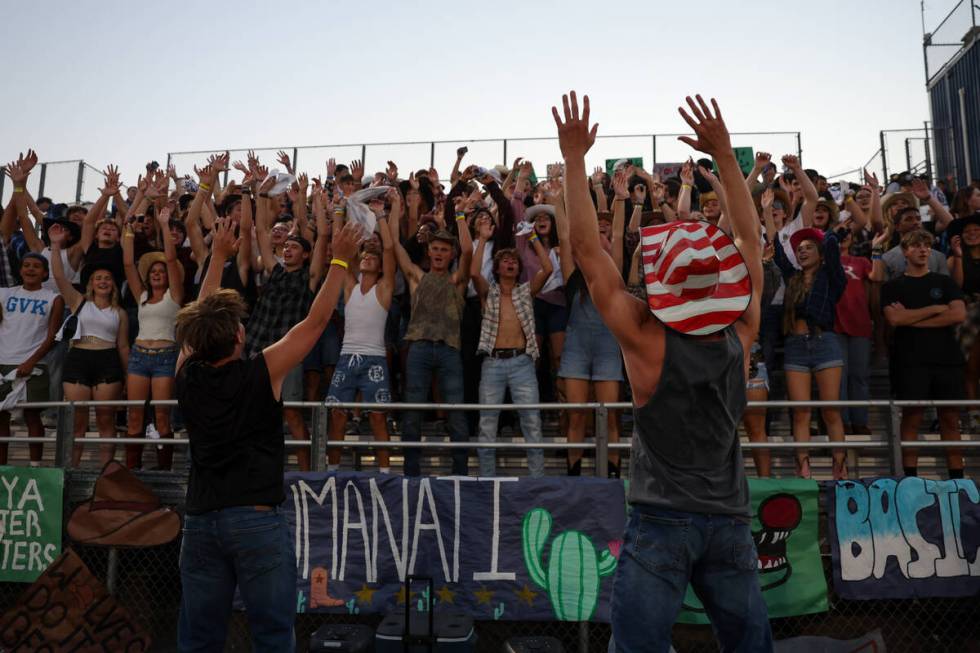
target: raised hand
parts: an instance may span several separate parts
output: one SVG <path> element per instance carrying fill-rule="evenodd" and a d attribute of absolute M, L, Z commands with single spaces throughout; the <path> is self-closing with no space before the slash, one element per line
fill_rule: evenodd
<path fill-rule="evenodd" d="M 17 161 L 9 163 L 5 169 L 7 174 L 11 179 L 15 187 L 22 187 L 25 185 L 31 170 L 37 162 L 37 154 L 32 150 L 28 150 L 27 155 L 20 154 Z"/>
<path fill-rule="evenodd" d="M 465 155 L 468 151 L 468 147 L 464 146 L 457 148 L 456 155 L 457 153 L 457 158 L 458 160 L 462 160 Z"/>
<path fill-rule="evenodd" d="M 199 177 L 200 184 L 206 184 L 209 188 L 213 188 L 217 174 L 217 172 L 212 164 L 207 164 L 202 168 L 198 168 L 195 164 L 194 171 Z"/>
<path fill-rule="evenodd" d="M 167 168 L 167 177 L 171 179 L 176 183 L 180 182 L 177 175 L 175 164 L 169 164 Z"/>
<path fill-rule="evenodd" d="M 880 190 L 880 185 L 876 173 L 870 173 L 864 168 L 864 178 L 867 185 L 872 189 L 877 192 Z"/>
<path fill-rule="evenodd" d="M 755 153 L 755 167 L 761 169 L 768 165 L 771 161 L 771 154 L 766 152 L 760 152 Z"/>
<path fill-rule="evenodd" d="M 685 99 L 693 114 L 693 118 L 682 106 L 678 108 L 680 115 L 695 132 L 696 140 L 686 136 L 677 137 L 679 140 L 687 144 L 696 150 L 709 154 L 716 158 L 722 155 L 733 155 L 729 131 L 725 124 L 716 100 L 711 97 L 712 112 L 700 95 L 695 95 L 697 103 L 689 96 Z"/>
<path fill-rule="evenodd" d="M 655 201 L 655 203 L 659 205 L 660 202 L 666 199 L 666 189 L 664 185 L 659 182 L 655 182 L 652 187 L 651 192 L 652 196 Z"/>
<path fill-rule="evenodd" d="M 170 220 L 174 206 L 174 203 L 169 202 L 156 213 L 156 219 L 161 228 L 168 229 Z"/>
<path fill-rule="evenodd" d="M 872 241 L 872 248 L 884 248 L 886 244 L 890 241 L 892 234 L 892 228 L 886 228 L 874 237 Z"/>
<path fill-rule="evenodd" d="M 911 189 L 914 195 L 921 201 L 928 201 L 931 197 L 931 195 L 928 184 L 923 180 L 918 178 L 913 178 L 911 185 Z"/>
<path fill-rule="evenodd" d="M 327 176 L 331 179 L 335 177 L 336 169 L 336 162 L 335 158 L 331 157 L 326 161 Z"/>
<path fill-rule="evenodd" d="M 474 165 L 468 165 L 463 171 L 461 175 L 461 179 L 465 182 L 471 180 L 475 175 L 478 166 Z"/>
<path fill-rule="evenodd" d="M 629 197 L 628 186 L 628 176 L 622 171 L 618 171 L 614 173 L 612 182 L 615 198 L 624 200 Z"/>
<path fill-rule="evenodd" d="M 285 151 L 281 150 L 277 154 L 277 162 L 284 166 L 289 174 L 294 174 L 293 168 L 291 162 L 289 155 Z"/>
<path fill-rule="evenodd" d="M 719 182 L 715 174 L 709 169 L 701 165 L 697 166 L 698 171 L 705 180 L 709 182 L 713 187 Z"/>
<path fill-rule="evenodd" d="M 359 223 L 352 221 L 346 223 L 342 229 L 334 229 L 332 244 L 332 257 L 345 261 L 352 261 L 356 255 L 359 247 L 365 236 L 363 229 Z"/>
<path fill-rule="evenodd" d="M 602 182 L 604 170 L 601 166 L 596 166 L 591 176 L 591 180 L 594 185 L 600 185 Z"/>
<path fill-rule="evenodd" d="M 398 178 L 398 167 L 392 160 L 387 161 L 386 175 L 388 179 L 391 183 L 395 183 Z"/>
<path fill-rule="evenodd" d="M 118 167 L 109 164 L 103 174 L 105 178 L 105 182 L 104 186 L 101 190 L 101 193 L 106 196 L 112 196 L 119 192 L 120 188 L 120 183 Z"/>
<path fill-rule="evenodd" d="M 309 179 L 307 173 L 301 173 L 297 178 L 297 184 L 300 191 L 305 193 L 308 187 L 309 183 Z"/>
<path fill-rule="evenodd" d="M 234 223 L 228 219 L 218 219 L 215 223 L 215 227 L 214 236 L 212 242 L 212 253 L 215 258 L 219 258 L 226 259 L 234 257 L 237 253 L 241 242 L 241 237 L 236 237 Z"/>
<path fill-rule="evenodd" d="M 351 174 L 354 179 L 359 182 L 362 180 L 364 172 L 364 166 L 362 160 L 355 160 L 351 162 L 350 167 Z"/>
<path fill-rule="evenodd" d="M 679 174 L 682 184 L 689 186 L 693 186 L 694 182 L 694 174 L 693 169 L 694 165 L 693 160 L 689 158 L 688 160 L 683 163 Z"/>
<path fill-rule="evenodd" d="M 478 218 L 477 223 L 478 238 L 485 241 L 489 241 L 493 236 L 495 230 L 495 226 L 492 220 L 484 214 Z"/>
<path fill-rule="evenodd" d="M 28 149 L 26 156 L 21 154 L 18 161 L 26 174 L 29 174 L 38 162 L 38 154 L 32 149 Z"/>
<path fill-rule="evenodd" d="M 800 162 L 797 156 L 791 154 L 787 154 L 782 156 L 781 160 L 784 166 L 785 166 L 791 170 L 798 170 L 801 166 Z"/>
<path fill-rule="evenodd" d="M 56 223 L 48 229 L 48 237 L 50 241 L 52 249 L 55 250 L 63 248 L 67 242 L 68 234 L 67 230 L 62 227 L 61 225 Z"/>
<path fill-rule="evenodd" d="M 774 200 L 774 192 L 772 188 L 766 188 L 763 192 L 761 198 L 761 205 L 764 210 L 772 207 Z"/>
<path fill-rule="evenodd" d="M 645 201 L 647 193 L 647 187 L 643 184 L 637 184 L 634 188 L 634 193 L 636 197 L 636 203 L 643 204 Z"/>
<path fill-rule="evenodd" d="M 276 178 L 267 174 L 262 178 L 263 180 L 258 188 L 260 194 L 267 193 L 272 189 L 276 182 Z"/>
<path fill-rule="evenodd" d="M 433 167 L 428 168 L 428 177 L 430 181 L 433 186 L 437 185 L 440 181 L 437 170 Z"/>
<path fill-rule="evenodd" d="M 950 248 L 952 255 L 958 258 L 962 258 L 963 256 L 962 241 L 961 236 L 957 235 L 950 239 Z"/>
<path fill-rule="evenodd" d="M 595 142 L 598 124 L 589 127 L 590 109 L 590 103 L 587 95 L 583 96 L 582 112 L 580 116 L 576 92 L 572 90 L 570 94 L 562 96 L 563 112 L 564 121 L 555 106 L 552 107 L 552 113 L 558 132 L 560 148 L 565 158 L 584 156 Z"/>

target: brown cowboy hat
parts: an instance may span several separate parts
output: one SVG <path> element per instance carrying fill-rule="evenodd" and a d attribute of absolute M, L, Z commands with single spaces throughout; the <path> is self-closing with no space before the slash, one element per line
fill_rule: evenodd
<path fill-rule="evenodd" d="M 166 256 L 163 252 L 157 251 L 152 251 L 146 253 L 141 256 L 138 262 L 138 273 L 140 278 L 144 285 L 149 286 L 148 275 L 151 267 L 158 262 L 166 264 L 167 260 Z"/>
<path fill-rule="evenodd" d="M 96 481 L 91 499 L 74 510 L 67 525 L 68 536 L 80 544 L 129 547 L 147 547 L 165 544 L 175 539 L 181 530 L 181 518 L 172 508 L 160 506 L 160 499 L 126 467 L 114 459 L 106 464 Z"/>

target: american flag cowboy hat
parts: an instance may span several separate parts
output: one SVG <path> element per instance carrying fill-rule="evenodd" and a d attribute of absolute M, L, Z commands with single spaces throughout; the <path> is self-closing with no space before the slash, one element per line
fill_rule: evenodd
<path fill-rule="evenodd" d="M 717 332 L 734 323 L 748 307 L 751 297 L 751 281 L 746 264 L 731 238 L 721 229 L 705 221 L 679 221 L 643 228 L 641 232 L 642 261 L 649 308 L 654 315 L 668 327 L 687 335 L 705 335 Z"/>

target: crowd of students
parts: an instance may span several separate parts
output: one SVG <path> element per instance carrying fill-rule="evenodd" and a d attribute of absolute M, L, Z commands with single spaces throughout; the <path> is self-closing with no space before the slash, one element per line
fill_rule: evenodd
<path fill-rule="evenodd" d="M 591 300 L 568 240 L 560 165 L 538 179 L 530 162 L 517 159 L 511 167 L 464 166 L 466 148 L 461 148 L 447 184 L 433 168 L 401 174 L 395 163 L 370 176 L 358 160 L 347 166 L 330 160 L 319 176 L 295 172 L 285 152 L 271 171 L 253 155 L 232 164 L 222 155 L 213 156 L 191 177 L 150 163 L 135 185 L 125 188 L 117 168 L 109 166 L 96 203 L 69 206 L 30 196 L 25 186 L 38 157 L 31 150 L 5 168 L 14 188 L 0 223 L 0 392 L 10 392 L 22 378 L 26 401 L 137 400 L 127 411 L 126 434 L 173 438 L 175 417 L 169 408 L 144 402 L 174 398 L 178 310 L 194 300 L 209 266 L 221 266 L 221 287 L 237 291 L 247 304 L 244 356 L 251 356 L 280 339 L 306 315 L 331 263 L 331 237 L 345 221 L 359 222 L 371 235 L 348 267 L 341 308 L 305 360 L 283 381 L 283 401 L 498 403 L 621 401 L 629 397 L 620 350 Z M 833 184 L 789 154 L 778 163 L 761 151 L 745 180 L 755 199 L 764 254 L 763 324 L 748 366 L 748 399 L 868 399 L 872 353 L 888 354 L 892 392 L 900 399 L 975 399 L 980 367 L 980 186 L 960 188 L 904 173 L 882 184 L 868 173 L 863 184 Z M 705 220 L 729 230 L 725 192 L 709 160 L 688 161 L 676 177 L 662 179 L 624 161 L 589 178 L 603 244 L 635 295 L 645 298 L 641 227 L 676 220 Z M 448 411 L 446 425 L 452 442 L 477 441 L 480 474 L 495 474 L 496 449 L 478 445 L 496 441 L 501 411 Z M 871 433 L 867 408 L 821 409 L 822 423 L 832 442 Z M 421 439 L 423 412 L 410 410 L 397 417 L 375 409 L 366 415 L 375 439 L 385 441 L 396 427 L 402 440 Z M 116 408 L 95 408 L 101 461 L 115 457 Z M 570 444 L 585 441 L 588 412 L 572 410 L 553 416 Z M 537 409 L 521 409 L 516 423 L 526 442 L 542 441 L 542 415 Z M 756 408 L 745 413 L 745 429 L 751 441 L 765 442 L 771 416 Z M 811 410 L 792 409 L 792 436 L 803 443 L 811 438 Z M 310 439 L 302 410 L 284 410 L 288 438 Z M 959 409 L 938 410 L 942 438 L 960 439 Z M 915 440 L 924 415 L 921 408 L 903 410 L 902 438 Z M 340 408 L 331 410 L 330 439 L 343 440 L 351 414 Z M 29 436 L 44 435 L 40 409 L 22 412 Z M 468 450 L 452 449 L 452 473 L 468 474 Z M 422 474 L 419 449 L 405 450 L 404 473 Z M 527 450 L 529 474 L 544 474 L 543 450 Z M 833 451 L 833 477 L 848 477 L 844 447 Z M 143 446 L 128 444 L 124 452 L 129 467 L 143 466 Z M 946 456 L 951 477 L 963 475 L 962 454 L 951 448 Z M 582 473 L 582 450 L 570 449 L 566 464 L 570 476 Z M 769 452 L 754 448 L 756 472 L 771 475 Z M 156 467 L 171 468 L 173 446 L 156 446 Z M 82 438 L 90 425 L 88 410 L 75 410 L 75 435 Z M 797 475 L 810 477 L 809 454 L 802 448 L 796 454 Z M 619 441 L 620 414 L 608 411 L 609 441 Z M 916 474 L 916 452 L 905 448 L 905 474 Z M 375 453 L 382 473 L 390 470 L 390 453 L 382 448 Z M 10 434 L 10 410 L 0 412 L 0 437 Z M 309 448 L 295 449 L 301 469 L 311 468 Z M 620 475 L 618 451 L 610 450 L 609 475 Z M 30 444 L 31 464 L 40 463 L 43 445 Z M 341 449 L 330 448 L 329 469 L 340 466 Z M 231 164 L 238 180 L 219 184 Z M 980 426 L 980 411 L 970 410 L 970 426 Z M 79 464 L 83 449 L 76 444 L 72 463 Z M 0 465 L 7 460 L 7 444 L 0 444 Z M 237 238 L 215 238 L 222 228 Z"/>

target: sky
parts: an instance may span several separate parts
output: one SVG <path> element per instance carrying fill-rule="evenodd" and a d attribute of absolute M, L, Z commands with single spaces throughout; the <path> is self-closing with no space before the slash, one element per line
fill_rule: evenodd
<path fill-rule="evenodd" d="M 675 110 L 686 94 L 697 92 L 716 97 L 731 132 L 800 131 L 804 164 L 829 175 L 861 167 L 877 151 L 879 129 L 918 127 L 929 118 L 922 55 L 922 26 L 919 0 L 825 0 L 819 4 L 752 1 L 601 3 L 575 0 L 474 3 L 424 2 L 169 2 L 161 5 L 118 1 L 39 0 L 4 4 L 0 35 L 2 105 L 0 109 L 0 158 L 6 161 L 32 146 L 43 161 L 83 159 L 99 170 L 114 162 L 130 184 L 148 160 L 166 161 L 168 152 L 423 140 L 425 145 L 366 148 L 369 173 L 393 158 L 404 170 L 430 164 L 430 142 L 555 136 L 550 109 L 570 88 L 589 94 L 601 137 L 588 162 L 599 166 L 605 158 L 641 156 L 649 169 L 654 138 L 612 139 L 603 136 L 630 134 L 675 134 L 688 129 Z M 508 141 L 507 162 L 525 154 L 540 169 L 560 155 L 553 141 Z M 360 155 L 360 147 L 300 150 L 298 169 L 321 175 L 328 155 L 347 161 Z M 735 144 L 780 154 L 796 151 L 795 135 L 736 137 Z M 490 166 L 505 160 L 502 141 L 471 144 L 467 162 Z M 680 161 L 692 152 L 673 137 L 656 138 L 657 161 Z M 436 145 L 435 164 L 447 178 L 458 142 Z M 76 167 L 50 166 L 48 189 L 72 184 Z M 934 23 L 954 5 L 950 0 L 926 1 L 927 23 Z M 189 173 L 206 155 L 174 156 L 180 174 Z M 88 171 L 84 196 L 91 199 L 100 180 Z"/>

